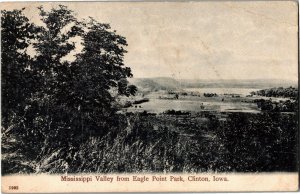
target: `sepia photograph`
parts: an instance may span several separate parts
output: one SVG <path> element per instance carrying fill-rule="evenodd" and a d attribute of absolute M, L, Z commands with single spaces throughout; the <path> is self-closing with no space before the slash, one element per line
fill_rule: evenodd
<path fill-rule="evenodd" d="M 298 33 L 298 3 L 294 1 L 200 1 L 128 2 L 1 2 L 1 171 L 3 192 L 23 192 L 148 191 L 229 191 L 283 191 L 298 190 L 299 150 Z M 42 185 L 51 178 L 53 184 L 64 185 L 55 189 Z M 95 190 L 81 187 L 95 182 Z M 255 181 L 261 175 L 270 177 Z M 243 181 L 243 176 L 254 176 Z M 253 186 L 247 185 L 253 179 Z M 170 186 L 178 183 L 177 187 Z"/>

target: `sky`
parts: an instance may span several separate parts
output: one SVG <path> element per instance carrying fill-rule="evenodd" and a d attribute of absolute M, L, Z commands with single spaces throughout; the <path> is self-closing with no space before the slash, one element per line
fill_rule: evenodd
<path fill-rule="evenodd" d="M 135 78 L 148 77 L 171 77 L 179 79 L 275 79 L 298 80 L 298 71 L 297 4 L 293 1 L 241 1 L 237 2 L 225 1 L 199 2 L 85 2 L 62 3 L 73 10 L 80 19 L 91 16 L 100 22 L 110 24 L 112 28 L 127 39 L 128 45 L 124 60 L 126 65 L 130 67 Z M 31 20 L 35 20 L 37 16 L 37 6 L 43 4 L 46 8 L 55 7 L 58 3 L 8 3 L 4 4 L 3 9 L 8 9 L 26 7 L 25 12 Z"/>

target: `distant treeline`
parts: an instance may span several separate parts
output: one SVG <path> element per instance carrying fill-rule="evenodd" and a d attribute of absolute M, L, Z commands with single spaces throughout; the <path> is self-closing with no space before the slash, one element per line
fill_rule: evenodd
<path fill-rule="evenodd" d="M 203 93 L 204 97 L 215 97 L 219 96 L 215 93 L 204 93 L 204 95 Z"/>
<path fill-rule="evenodd" d="M 148 102 L 150 100 L 148 98 L 144 98 L 140 100 L 135 100 L 135 101 L 131 103 L 133 104 L 141 104 L 145 102 Z"/>
<path fill-rule="evenodd" d="M 173 110 L 168 110 L 164 112 L 164 114 L 171 115 L 190 115 L 190 112 L 184 111 L 182 111 L 178 110 L 178 111 L 171 109 Z"/>
<path fill-rule="evenodd" d="M 263 99 L 257 99 L 253 101 L 256 102 L 258 106 L 262 111 L 279 112 L 294 112 L 298 111 L 298 100 L 294 101 L 289 100 L 277 102 L 275 101 L 270 100 L 272 99 L 267 100 Z"/>
<path fill-rule="evenodd" d="M 273 88 L 260 90 L 255 92 L 251 92 L 252 95 L 256 95 L 270 97 L 287 97 L 291 98 L 296 99 L 298 95 L 298 88 L 290 87 L 286 88 L 280 87 L 276 88 Z"/>

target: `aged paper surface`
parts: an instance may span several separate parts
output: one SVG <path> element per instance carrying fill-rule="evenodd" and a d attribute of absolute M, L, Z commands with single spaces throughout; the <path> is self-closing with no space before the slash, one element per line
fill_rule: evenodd
<path fill-rule="evenodd" d="M 53 175 L 36 175 L 24 176 L 20 175 L 14 176 L 8 176 L 2 177 L 2 192 L 10 192 L 6 189 L 13 183 L 15 185 L 19 185 L 20 190 L 14 192 L 20 192 L 31 193 L 38 192 L 42 193 L 51 192 L 195 192 L 204 191 L 216 192 L 221 191 L 225 192 L 232 191 L 237 191 L 241 192 L 250 191 L 294 191 L 298 190 L 298 173 L 287 173 L 253 174 L 249 173 L 241 174 L 205 174 L 201 173 L 196 175 L 176 174 L 155 174 L 151 175 L 147 174 L 122 174 L 118 175 L 112 174 L 94 174 L 82 175 L 84 176 L 91 177 L 92 181 L 88 182 L 76 181 L 61 181 L 61 176 Z M 105 181 L 97 181 L 95 176 L 106 176 L 113 177 L 113 182 Z M 211 181 L 210 182 L 204 181 L 188 181 L 190 175 L 190 180 L 192 180 L 192 176 L 207 178 Z M 223 177 L 227 177 L 228 181 L 225 182 L 213 181 L 213 176 Z M 132 180 L 134 176 L 149 178 L 149 181 L 141 182 Z M 167 177 L 167 181 L 153 181 L 153 176 L 159 177 Z M 186 181 L 170 181 L 170 177 L 178 177 L 180 176 Z M 128 177 L 131 181 L 116 181 L 117 177 Z M 81 175 L 76 175 L 77 177 L 81 177 Z M 71 177 L 74 175 L 68 175 Z"/>
<path fill-rule="evenodd" d="M 1 69 L 2 99 L 1 104 L 2 192 L 13 193 L 87 192 L 144 192 L 257 191 L 296 191 L 299 187 L 298 108 L 298 4 L 294 1 L 195 1 L 191 2 L 43 2 L 1 3 Z"/>

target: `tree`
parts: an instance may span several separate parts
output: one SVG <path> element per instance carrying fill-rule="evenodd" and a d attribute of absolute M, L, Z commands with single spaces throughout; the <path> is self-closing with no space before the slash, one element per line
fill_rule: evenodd
<path fill-rule="evenodd" d="M 43 145 L 47 145 L 53 149 L 57 147 L 62 146 L 62 142 L 67 143 L 67 141 L 62 141 L 68 139 L 72 132 L 72 124 L 73 114 L 77 114 L 75 110 L 70 110 L 64 105 L 69 101 L 63 97 L 68 93 L 72 93 L 69 87 L 71 83 L 75 85 L 73 78 L 74 73 L 67 58 L 70 53 L 75 50 L 75 42 L 70 39 L 80 36 L 82 29 L 80 24 L 74 16 L 72 11 L 65 6 L 60 5 L 56 8 L 52 8 L 50 11 L 46 11 L 42 6 L 37 8 L 40 10 L 40 17 L 44 25 L 39 27 L 36 37 L 36 41 L 33 45 L 36 51 L 34 59 L 34 67 L 37 71 L 39 78 L 37 85 L 37 90 L 34 94 L 34 98 L 31 99 L 32 106 L 30 112 L 28 110 L 28 117 L 31 117 L 30 121 L 34 121 L 27 127 L 35 128 L 40 133 L 41 139 L 44 139 Z M 46 150 L 44 146 L 41 155 L 45 154 Z M 38 118 L 39 122 L 35 122 Z M 47 152 L 51 152 L 50 148 Z"/>
<path fill-rule="evenodd" d="M 136 91 L 136 87 L 128 84 L 127 78 L 132 76 L 131 69 L 125 66 L 123 62 L 124 53 L 126 53 L 125 46 L 127 46 L 126 39 L 121 36 L 116 34 L 116 31 L 111 31 L 109 25 L 99 23 L 92 18 L 91 17 L 89 22 L 84 23 L 84 25 L 88 30 L 83 33 L 83 40 L 82 44 L 83 48 L 82 53 L 76 54 L 76 59 L 71 65 L 77 73 L 75 74 L 76 84 L 72 94 L 64 96 L 70 100 L 68 106 L 74 106 L 80 113 L 80 120 L 82 121 L 82 125 L 86 126 L 90 123 L 94 123 L 94 126 L 98 126 L 98 131 L 107 129 L 111 123 L 112 125 L 115 113 L 117 110 L 115 105 L 116 99 L 112 92 L 116 92 L 119 95 L 123 95 L 127 96 L 134 95 Z M 102 120 L 110 121 L 106 125 Z"/>
<path fill-rule="evenodd" d="M 91 18 L 86 21 L 80 21 L 75 17 L 73 11 L 62 5 L 50 10 L 39 7 L 39 16 L 43 24 L 39 26 L 32 23 L 22 14 L 22 10 L 8 11 L 3 11 L 2 18 L 2 72 L 3 114 L 4 125 L 5 129 L 15 122 L 10 115 L 20 115 L 20 123 L 18 132 L 19 144 L 24 146 L 25 152 L 40 160 L 43 155 L 49 154 L 58 148 L 66 149 L 73 146 L 79 147 L 81 141 L 86 137 L 92 135 L 103 135 L 112 131 L 116 132 L 121 128 L 115 123 L 121 123 L 122 127 L 126 127 L 124 122 L 117 120 L 123 117 L 117 114 L 117 97 L 135 95 L 136 87 L 128 83 L 127 78 L 132 76 L 131 69 L 123 63 L 126 45 L 126 39 L 110 29 L 110 25 L 100 23 Z M 29 56 L 25 50 L 31 46 L 34 50 Z M 72 53 L 75 53 L 72 60 Z"/>
<path fill-rule="evenodd" d="M 28 18 L 23 13 L 23 9 L 19 10 L 1 11 L 1 71 L 2 113 L 2 118 L 1 122 L 2 126 L 2 151 L 4 154 L 8 149 L 8 152 L 15 152 L 5 159 L 2 159 L 2 164 L 9 166 L 1 172 L 3 173 L 26 170 L 30 172 L 33 169 L 29 166 L 25 166 L 21 164 L 15 165 L 19 162 L 9 158 L 19 154 L 18 158 L 25 160 L 31 157 L 33 153 L 31 147 L 33 147 L 30 143 L 34 137 L 32 129 L 24 126 L 30 118 L 25 116 L 29 108 L 32 95 L 36 90 L 35 84 L 36 80 L 32 64 L 33 60 L 31 56 L 27 52 L 27 50 L 36 37 L 36 26 L 30 22 Z M 18 143 L 13 144 L 11 140 L 13 140 Z M 3 144 L 7 145 L 4 150 Z"/>
<path fill-rule="evenodd" d="M 1 53 L 2 69 L 1 74 L 2 84 L 1 82 L 2 90 L 2 126 L 6 129 L 12 124 L 17 122 L 18 117 L 24 114 L 26 106 L 27 99 L 30 98 L 32 91 L 34 91 L 33 80 L 33 76 L 30 70 L 32 59 L 26 52 L 27 48 L 35 37 L 35 26 L 29 22 L 28 18 L 23 15 L 23 10 L 1 11 Z"/>

